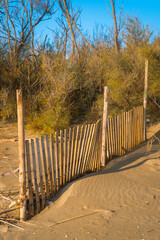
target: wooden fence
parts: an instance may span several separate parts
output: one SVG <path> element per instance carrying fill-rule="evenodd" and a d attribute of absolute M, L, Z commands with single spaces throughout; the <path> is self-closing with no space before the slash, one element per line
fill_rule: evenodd
<path fill-rule="evenodd" d="M 106 150 L 107 158 L 107 159 L 111 159 L 115 156 L 120 156 L 124 154 L 128 151 L 136 147 L 139 143 L 143 142 L 143 106 L 139 106 L 127 112 L 125 112 L 120 115 L 116 116 L 112 118 L 108 118 L 107 123 L 106 146 L 107 152 Z"/>
<path fill-rule="evenodd" d="M 46 200 L 50 200 L 55 194 L 59 189 L 67 183 L 89 172 L 98 171 L 100 168 L 101 153 L 102 131 L 102 119 L 97 122 L 98 123 L 81 126 L 79 126 L 63 130 L 59 132 L 55 132 L 55 134 L 47 135 L 44 137 L 29 140 L 25 140 L 26 178 L 26 187 L 27 191 L 26 196 L 26 213 L 27 217 L 31 217 L 38 213 L 45 208 Z"/>
<path fill-rule="evenodd" d="M 69 182 L 87 173 L 99 170 L 101 166 L 102 132 L 102 120 L 99 120 L 97 123 L 66 129 L 51 135 L 35 139 L 25 140 L 26 182 L 26 190 L 27 188 L 26 197 L 26 217 L 32 217 L 46 207 L 46 200 L 50 200 L 60 188 Z M 129 150 L 133 148 L 143 141 L 143 107 L 140 106 L 113 118 L 109 118 L 107 121 L 106 145 L 107 153 L 106 159 L 111 159 L 115 156 L 119 156 L 124 154 Z"/>

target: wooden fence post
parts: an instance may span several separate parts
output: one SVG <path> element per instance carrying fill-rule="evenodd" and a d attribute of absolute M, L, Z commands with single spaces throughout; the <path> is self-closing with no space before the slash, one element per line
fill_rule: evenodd
<path fill-rule="evenodd" d="M 26 220 L 26 179 L 25 160 L 25 141 L 24 122 L 24 111 L 23 100 L 23 96 L 22 89 L 19 89 L 16 91 L 17 95 L 17 108 L 18 126 L 18 146 L 19 164 L 19 175 L 20 193 L 20 220 Z"/>
<path fill-rule="evenodd" d="M 147 102 L 147 98 L 148 82 L 148 60 L 145 60 L 145 77 L 144 90 L 144 94 L 143 109 L 143 141 L 146 141 L 146 114 Z"/>
<path fill-rule="evenodd" d="M 108 112 L 109 96 L 109 87 L 105 86 L 104 89 L 104 102 L 103 115 L 103 119 L 102 134 L 102 149 L 101 162 L 101 166 L 105 166 L 106 154 L 106 136 L 107 122 Z"/>

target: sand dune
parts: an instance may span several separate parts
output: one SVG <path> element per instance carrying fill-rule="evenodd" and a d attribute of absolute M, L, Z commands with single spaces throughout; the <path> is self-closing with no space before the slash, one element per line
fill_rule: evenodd
<path fill-rule="evenodd" d="M 85 176 L 69 184 L 60 191 L 53 200 L 53 204 L 48 206 L 45 210 L 28 222 L 30 225 L 22 223 L 18 224 L 25 229 L 24 231 L 4 226 L 6 225 L 0 225 L 0 239 L 45 239 L 47 240 L 52 239 L 59 240 L 63 239 L 82 240 L 88 239 L 97 240 L 143 240 L 160 240 L 160 144 L 155 138 L 153 141 L 147 142 L 142 144 L 132 151 L 123 156 L 110 161 L 104 169 L 97 173 L 93 173 Z"/>

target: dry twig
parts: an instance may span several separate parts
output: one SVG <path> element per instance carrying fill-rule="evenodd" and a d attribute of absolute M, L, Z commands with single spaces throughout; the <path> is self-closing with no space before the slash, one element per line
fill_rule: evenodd
<path fill-rule="evenodd" d="M 0 222 L 5 223 L 3 224 L 7 224 L 11 226 L 19 229 L 23 230 L 25 229 L 21 227 L 16 225 L 3 220 L 0 220 Z"/>

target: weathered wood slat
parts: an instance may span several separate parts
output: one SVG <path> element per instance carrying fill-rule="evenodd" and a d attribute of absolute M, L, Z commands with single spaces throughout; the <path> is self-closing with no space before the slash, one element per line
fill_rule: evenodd
<path fill-rule="evenodd" d="M 111 135 L 110 122 L 110 118 L 108 118 L 108 125 L 107 123 L 108 130 L 107 128 L 108 132 L 108 149 L 109 157 L 109 161 L 111 158 Z"/>
<path fill-rule="evenodd" d="M 80 126 L 78 126 L 77 129 L 76 138 L 75 142 L 74 155 L 72 169 L 72 179 L 75 179 L 75 174 L 76 168 L 75 170 L 76 166 L 76 163 L 78 151 L 77 152 L 79 140 L 80 130 Z"/>
<path fill-rule="evenodd" d="M 106 86 L 104 88 L 104 99 L 103 114 L 102 130 L 102 147 L 101 154 L 102 152 L 101 157 L 101 166 L 105 166 L 106 162 L 106 133 L 107 123 L 108 113 L 109 97 L 109 88 L 110 87 Z"/>
<path fill-rule="evenodd" d="M 110 147 L 111 155 L 110 159 L 114 158 L 113 157 L 113 129 L 112 122 L 112 118 L 109 119 L 110 127 Z"/>
<path fill-rule="evenodd" d="M 97 123 L 99 124 L 98 139 L 98 150 L 97 154 L 98 158 L 97 164 L 98 166 L 97 171 L 99 171 L 101 166 L 100 163 L 101 156 L 102 152 L 101 153 L 102 139 L 101 137 L 102 133 L 102 120 L 101 120 Z"/>
<path fill-rule="evenodd" d="M 84 134 L 84 126 L 81 127 L 81 128 L 79 140 L 78 144 L 77 153 L 77 157 L 75 169 L 75 175 L 77 178 L 78 174 L 78 168 L 80 159 L 80 155 L 82 143 Z"/>
<path fill-rule="evenodd" d="M 99 128 L 98 130 L 98 121 L 95 125 L 95 132 L 93 137 L 93 141 L 91 142 L 93 142 L 91 148 L 92 149 L 90 159 L 91 159 L 90 164 L 90 168 L 93 172 L 95 170 L 96 162 L 96 144 L 98 132 Z"/>
<path fill-rule="evenodd" d="M 113 154 L 115 157 L 116 153 L 116 143 L 115 130 L 115 117 L 112 118 L 113 126 Z"/>
<path fill-rule="evenodd" d="M 134 110 L 132 108 L 132 150 L 134 147 Z"/>
<path fill-rule="evenodd" d="M 131 150 L 131 111 L 129 111 L 129 150 Z"/>
<path fill-rule="evenodd" d="M 106 156 L 107 162 L 109 159 L 109 139 L 108 126 L 108 120 L 107 118 L 106 131 Z"/>
<path fill-rule="evenodd" d="M 43 165 L 44 169 L 45 179 L 45 183 L 46 197 L 49 201 L 50 198 L 49 188 L 48 175 L 47 166 L 46 159 L 46 155 L 44 143 L 44 138 L 45 137 L 41 136 L 41 144 L 42 158 Z"/>
<path fill-rule="evenodd" d="M 67 145 L 68 147 L 67 140 L 67 129 L 64 129 L 64 163 L 63 167 L 64 165 L 63 172 L 63 184 L 64 186 L 67 180 L 66 178 L 67 174 L 67 152 L 68 150 Z"/>
<path fill-rule="evenodd" d="M 123 134 L 124 138 L 123 136 L 123 145 L 124 155 L 126 152 L 126 112 L 124 112 L 123 115 L 123 120 L 124 124 L 122 125 L 124 125 L 123 130 L 124 133 Z"/>
<path fill-rule="evenodd" d="M 140 141 L 140 107 L 138 107 L 138 139 L 137 140 L 139 145 Z"/>
<path fill-rule="evenodd" d="M 30 153 L 29 144 L 29 140 L 26 140 L 25 143 L 26 149 L 26 153 L 27 169 L 28 183 L 29 197 L 28 195 L 29 201 L 29 213 L 30 217 L 33 216 L 34 216 L 34 212 L 33 197 L 33 192 L 32 183 L 31 168 Z"/>
<path fill-rule="evenodd" d="M 55 142 L 56 156 L 56 168 L 57 176 L 56 174 L 57 180 L 57 190 L 61 189 L 60 188 L 60 172 L 59 157 L 59 145 L 58 132 L 55 132 Z"/>
<path fill-rule="evenodd" d="M 128 130 L 129 142 L 128 140 L 129 144 L 129 150 L 131 150 L 131 135 L 132 137 L 131 132 L 131 111 L 129 111 L 128 118 L 129 116 L 128 121 L 128 128 L 129 126 Z"/>
<path fill-rule="evenodd" d="M 69 170 L 70 168 L 69 173 L 69 181 L 73 180 L 72 179 L 72 171 L 73 165 L 74 153 L 75 143 L 76 131 L 76 127 L 74 127 L 72 132 L 72 136 L 71 149 L 70 163 L 70 167 Z"/>
<path fill-rule="evenodd" d="M 39 170 L 40 186 L 41 193 L 42 205 L 42 209 L 46 208 L 45 207 L 45 195 L 43 185 L 44 185 L 43 174 L 42 168 L 41 157 L 40 153 L 39 140 L 40 139 L 36 138 L 36 146 L 37 154 L 38 164 Z"/>
<path fill-rule="evenodd" d="M 102 155 L 100 153 L 101 145 L 101 141 L 102 127 L 102 122 L 101 119 L 98 123 L 97 139 L 96 148 L 96 170 L 99 171 L 100 167 L 100 160 L 99 156 Z"/>
<path fill-rule="evenodd" d="M 117 124 L 117 116 L 115 116 L 115 154 L 117 157 L 118 153 L 118 137 Z"/>
<path fill-rule="evenodd" d="M 31 139 L 31 142 L 32 156 L 33 172 L 34 180 L 33 182 L 35 191 L 36 203 L 36 213 L 39 213 L 40 211 L 40 202 L 39 191 L 38 187 L 37 174 L 36 162 L 35 153 L 35 140 L 33 139 Z"/>
<path fill-rule="evenodd" d="M 55 193 L 57 192 L 57 186 L 58 188 L 57 182 L 58 174 L 58 170 L 56 168 L 56 164 L 55 149 L 54 138 L 53 134 L 50 135 L 51 143 L 51 168 L 50 177 L 51 191 L 52 198 L 54 194 Z M 49 148 L 49 141 L 48 136 L 46 136 L 47 147 L 49 150 L 48 146 Z"/>
<path fill-rule="evenodd" d="M 124 117 L 122 112 L 121 117 L 121 155 L 125 154 L 124 153 L 124 149 L 123 151 L 124 145 L 124 121 L 123 117 Z"/>
<path fill-rule="evenodd" d="M 126 147 L 126 151 L 128 151 L 128 112 L 126 112 L 126 129 L 125 127 L 126 131 L 126 138 L 125 142 L 126 146 L 124 147 Z"/>
<path fill-rule="evenodd" d="M 139 138 L 138 143 L 141 143 L 141 107 L 139 105 L 139 124 L 138 122 L 139 126 L 138 124 L 139 128 L 138 130 L 139 132 Z"/>
<path fill-rule="evenodd" d="M 119 149 L 119 134 L 120 136 L 119 131 L 119 116 L 117 116 L 117 156 L 121 155 L 120 154 Z"/>
<path fill-rule="evenodd" d="M 64 157 L 63 152 L 64 152 L 63 147 L 63 130 L 60 130 L 60 186 L 64 185 L 63 184 L 63 155 Z"/>
<path fill-rule="evenodd" d="M 72 139 L 72 128 L 69 128 L 69 134 L 68 147 L 67 162 L 67 173 L 68 171 L 67 178 L 67 182 L 69 182 L 70 169 L 70 165 L 71 153 Z"/>
<path fill-rule="evenodd" d="M 143 110 L 144 110 L 142 105 L 141 110 L 141 130 L 142 128 L 141 133 L 141 142 L 143 142 L 143 126 L 144 118 L 144 114 Z"/>
<path fill-rule="evenodd" d="M 135 119 L 134 110 L 133 108 L 132 113 L 132 137 L 133 143 L 132 144 L 132 148 L 134 148 L 135 144 L 135 124 L 134 117 Z"/>
<path fill-rule="evenodd" d="M 53 175 L 52 168 L 51 157 L 51 153 L 52 149 L 50 152 L 49 138 L 47 134 L 46 137 L 46 145 L 47 155 L 47 159 L 48 165 L 47 163 L 48 167 L 48 172 L 50 183 L 50 193 L 52 199 L 53 196 L 53 191 L 54 193 L 53 184 Z"/>

